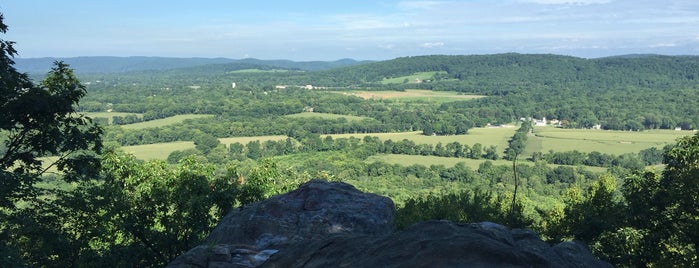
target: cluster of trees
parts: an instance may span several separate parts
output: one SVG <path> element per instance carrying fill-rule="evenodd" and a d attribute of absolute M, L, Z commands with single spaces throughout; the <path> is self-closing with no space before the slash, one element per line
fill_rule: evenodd
<path fill-rule="evenodd" d="M 699 134 L 682 139 L 664 154 L 664 162 L 667 166 L 662 173 L 651 171 L 637 171 L 629 173 L 622 179 L 605 174 L 585 189 L 575 185 L 568 189 L 564 196 L 564 205 L 536 211 L 542 218 L 538 219 L 520 209 L 514 213 L 518 218 L 513 221 L 508 218 L 508 207 L 504 198 L 488 190 L 468 190 L 458 193 L 409 199 L 397 212 L 396 219 L 399 226 L 406 226 L 418 221 L 429 219 L 449 219 L 459 221 L 485 221 L 508 222 L 513 226 L 525 226 L 535 229 L 552 242 L 574 239 L 587 243 L 598 257 L 620 267 L 693 267 L 699 264 L 699 254 L 696 247 L 699 242 L 699 213 L 696 208 L 699 189 L 697 160 L 699 145 Z M 522 200 L 518 207 L 526 206 Z M 623 181 L 619 190 L 619 180 Z"/>

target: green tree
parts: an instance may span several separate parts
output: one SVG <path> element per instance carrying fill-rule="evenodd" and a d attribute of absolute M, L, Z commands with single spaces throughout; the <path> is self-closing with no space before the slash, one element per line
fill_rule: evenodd
<path fill-rule="evenodd" d="M 674 264 L 688 267 L 699 265 L 699 256 L 697 249 L 699 242 L 699 203 L 699 134 L 680 139 L 677 144 L 665 153 L 664 160 L 666 167 L 663 172 L 657 197 L 660 209 L 658 221 L 664 226 L 670 227 L 664 229 L 666 236 L 662 242 L 661 255 L 663 261 L 668 261 Z"/>
<path fill-rule="evenodd" d="M 198 163 L 194 157 L 185 157 L 177 166 L 172 166 L 162 161 L 139 162 L 133 156 L 111 151 L 104 154 L 103 161 L 104 181 L 92 181 L 83 184 L 64 198 L 65 205 L 74 221 L 77 237 L 84 236 L 89 239 L 89 243 L 74 245 L 81 247 L 81 251 L 89 252 L 98 258 L 86 261 L 81 265 L 96 266 L 102 265 L 115 266 L 163 266 L 187 250 L 201 242 L 219 220 L 235 204 L 235 178 L 228 176 L 216 176 L 214 165 Z"/>
<path fill-rule="evenodd" d="M 44 176 L 50 168 L 54 168 L 61 173 L 60 178 L 66 181 L 77 181 L 92 177 L 98 172 L 99 162 L 95 153 L 100 151 L 102 129 L 85 116 L 75 113 L 79 101 L 86 93 L 85 87 L 79 82 L 67 64 L 58 61 L 44 80 L 37 86 L 26 75 L 15 70 L 13 58 L 17 52 L 13 47 L 14 42 L 0 40 L 0 251 L 0 266 L 13 266 L 24 262 L 33 266 L 36 259 L 31 259 L 27 245 L 34 249 L 42 249 L 65 246 L 65 243 L 41 243 L 29 240 L 33 236 L 21 236 L 20 230 L 32 231 L 39 237 L 55 234 L 57 229 L 37 227 L 38 212 L 50 202 L 50 191 L 35 186 Z M 0 32 L 7 33 L 8 27 L 3 23 L 4 17 L 0 13 Z M 53 218 L 54 222 L 60 223 L 62 218 Z M 52 156 L 52 162 L 42 157 Z M 16 259 L 21 254 L 24 260 Z M 23 206 L 18 208 L 20 202 Z"/>

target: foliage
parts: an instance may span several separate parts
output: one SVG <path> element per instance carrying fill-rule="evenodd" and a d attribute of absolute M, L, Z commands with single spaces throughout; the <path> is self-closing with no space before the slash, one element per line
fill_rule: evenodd
<path fill-rule="evenodd" d="M 67 242 L 51 236 L 57 229 L 35 224 L 37 218 L 52 221 L 48 223 L 58 227 L 57 219 L 50 216 L 30 213 L 33 209 L 42 209 L 41 203 L 46 199 L 50 199 L 51 194 L 35 186 L 50 167 L 62 173 L 62 178 L 66 181 L 75 181 L 84 180 L 97 173 L 99 165 L 94 153 L 101 149 L 101 128 L 93 124 L 89 118 L 76 114 L 75 106 L 86 93 L 86 89 L 75 76 L 65 63 L 57 62 L 40 84 L 36 85 L 25 75 L 15 70 L 13 58 L 17 53 L 13 47 L 14 42 L 0 39 L 0 216 L 0 265 L 5 266 L 20 266 L 25 264 L 34 265 L 29 255 L 51 247 L 60 248 L 66 246 Z M 22 232 L 29 232 L 48 239 L 47 243 L 39 244 L 22 236 Z M 42 165 L 42 157 L 53 156 L 56 161 L 47 166 Z M 41 252 L 45 262 L 57 260 L 56 256 Z M 0 32 L 6 33 L 7 28 L 0 13 Z M 26 245 L 30 245 L 34 252 L 27 250 Z"/>
<path fill-rule="evenodd" d="M 467 190 L 455 193 L 446 193 L 439 195 L 429 195 L 422 197 L 408 199 L 403 206 L 397 209 L 395 219 L 395 224 L 398 229 L 403 229 L 412 224 L 422 221 L 435 219 L 444 220 L 449 220 L 457 222 L 480 222 L 485 221 L 498 222 L 515 226 L 524 226 L 531 224 L 531 220 L 524 219 L 521 203 L 517 206 L 517 210 L 515 213 L 522 222 L 511 222 L 511 218 L 509 214 L 510 209 L 509 204 L 504 195 L 497 195 L 490 191 L 477 190 Z"/>

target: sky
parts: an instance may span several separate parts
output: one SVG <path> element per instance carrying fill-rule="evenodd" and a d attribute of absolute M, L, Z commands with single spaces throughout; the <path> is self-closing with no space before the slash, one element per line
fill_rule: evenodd
<path fill-rule="evenodd" d="M 0 39 L 15 41 L 20 58 L 93 56 L 138 56 L 282 59 L 301 61 L 351 58 L 359 60 L 383 60 L 406 56 L 442 54 L 449 55 L 492 54 L 513 52 L 557 54 L 589 58 L 631 54 L 699 55 L 699 0 L 457 0 L 453 1 L 325 0 L 295 1 L 271 0 L 32 0 L 2 0 L 0 10 L 9 29 Z"/>

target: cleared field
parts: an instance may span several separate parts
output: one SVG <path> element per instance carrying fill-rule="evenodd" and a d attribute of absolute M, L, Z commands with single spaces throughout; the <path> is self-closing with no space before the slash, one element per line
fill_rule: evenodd
<path fill-rule="evenodd" d="M 370 162 L 382 161 L 391 164 L 396 164 L 404 166 L 419 165 L 427 166 L 428 167 L 432 165 L 443 165 L 448 168 L 454 166 L 459 163 L 463 163 L 472 170 L 477 170 L 480 164 L 486 161 L 490 161 L 497 166 L 502 165 L 511 166 L 513 162 L 504 160 L 495 160 L 475 159 L 455 158 L 432 156 L 410 155 L 384 154 L 376 155 L 370 157 L 365 161 Z M 589 171 L 600 173 L 606 171 L 606 168 L 600 167 L 595 167 L 583 166 L 583 168 Z M 533 165 L 533 162 L 521 161 L 517 163 L 519 164 Z M 560 165 L 548 165 L 556 167 Z"/>
<path fill-rule="evenodd" d="M 136 117 L 142 118 L 143 114 L 137 113 L 133 113 L 113 112 L 86 112 L 82 114 L 84 114 L 89 117 L 94 118 L 107 118 L 110 125 L 112 122 L 112 118 L 115 116 L 119 116 L 123 117 L 133 115 L 138 116 Z"/>
<path fill-rule="evenodd" d="M 662 147 L 668 144 L 675 143 L 678 138 L 695 134 L 691 131 L 658 130 L 640 131 L 642 132 L 598 130 L 584 129 L 565 129 L 550 127 L 535 127 L 533 136 L 529 135 L 527 146 L 523 155 L 531 155 L 532 152 L 547 152 L 551 150 L 559 152 L 577 150 L 581 152 L 590 152 L 594 151 L 618 155 L 626 153 L 636 153 L 644 149 L 655 147 Z"/>
<path fill-rule="evenodd" d="M 209 118 L 215 115 L 199 114 L 185 114 L 183 115 L 177 115 L 170 117 L 142 122 L 132 124 L 122 125 L 123 128 L 128 129 L 142 129 L 147 128 L 160 127 L 173 124 L 180 123 L 186 120 L 190 119 Z"/>
<path fill-rule="evenodd" d="M 456 141 L 462 144 L 470 146 L 476 143 L 480 143 L 484 146 L 488 146 L 495 145 L 499 151 L 503 151 L 508 145 L 508 140 L 515 134 L 516 127 L 502 127 L 500 128 L 474 128 L 469 130 L 468 134 L 462 135 L 438 136 L 428 136 L 422 135 L 422 132 L 407 132 L 385 133 L 348 134 L 341 134 L 329 135 L 335 138 L 348 138 L 352 136 L 361 139 L 367 136 L 375 136 L 382 140 L 400 141 L 406 139 L 413 141 L 417 144 L 430 144 L 435 145 L 440 142 L 444 145 Z"/>
<path fill-rule="evenodd" d="M 341 118 L 344 118 L 349 121 L 360 121 L 366 119 L 370 119 L 372 118 L 359 116 L 343 115 L 326 113 L 308 112 L 304 112 L 300 113 L 287 115 L 284 117 L 293 118 L 316 118 L 333 120 Z"/>
<path fill-rule="evenodd" d="M 262 142 L 267 141 L 275 141 L 286 140 L 288 136 L 282 135 L 273 135 L 269 136 L 261 136 L 243 137 L 239 137 L 219 138 L 220 142 L 228 147 L 229 144 L 236 143 L 236 142 L 240 143 L 244 145 L 252 141 L 258 141 Z"/>
<path fill-rule="evenodd" d="M 460 100 L 466 100 L 486 97 L 481 95 L 466 95 L 458 92 L 450 91 L 437 91 L 413 89 L 402 91 L 349 91 L 337 92 L 344 94 L 349 94 L 360 97 L 364 99 L 394 99 L 410 101 L 414 101 L 418 100 L 436 102 L 444 102 Z"/>
<path fill-rule="evenodd" d="M 432 79 L 435 75 L 439 73 L 444 74 L 448 73 L 444 71 L 433 71 L 431 72 L 418 72 L 411 75 L 404 76 L 392 78 L 383 79 L 380 83 L 383 84 L 392 84 L 413 83 L 417 83 L 417 81 Z"/>
<path fill-rule="evenodd" d="M 285 72 L 289 72 L 289 70 L 281 69 L 272 69 L 268 70 L 256 69 L 239 69 L 241 70 L 236 70 L 228 72 L 229 73 L 233 74 L 236 73 L 270 73 Z"/>
<path fill-rule="evenodd" d="M 121 147 L 124 152 L 134 155 L 137 159 L 146 160 L 150 160 L 154 159 L 165 160 L 173 151 L 191 149 L 195 147 L 193 142 L 185 141 L 178 142 L 174 142 L 153 144 L 144 145 L 128 146 Z"/>

